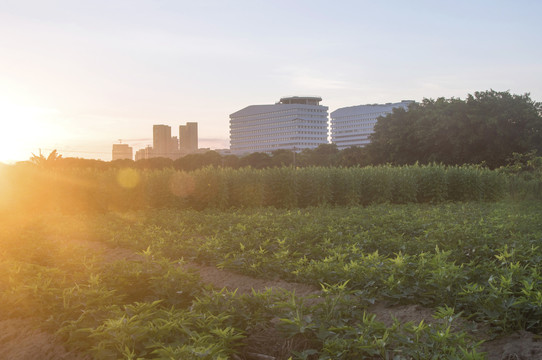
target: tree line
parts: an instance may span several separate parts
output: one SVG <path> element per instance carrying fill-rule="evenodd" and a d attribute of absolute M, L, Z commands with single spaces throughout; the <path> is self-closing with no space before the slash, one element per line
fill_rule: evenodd
<path fill-rule="evenodd" d="M 31 160 L 40 166 L 79 167 L 104 169 L 126 167 L 133 167 L 141 169 L 155 169 L 172 168 L 185 171 L 191 171 L 209 166 L 231 168 L 251 167 L 257 169 L 288 166 L 303 167 L 313 166 L 338 167 L 364 166 L 385 164 L 400 165 L 439 163 L 446 165 L 476 164 L 494 168 L 518 163 L 519 159 L 526 164 L 542 154 L 542 104 L 532 100 L 529 94 L 518 95 L 490 90 L 467 95 L 467 99 L 451 98 L 425 99 L 421 102 L 411 104 L 407 110 L 396 108 L 389 115 L 378 118 L 370 143 L 365 147 L 352 147 L 341 150 L 334 144 L 323 144 L 314 149 L 305 149 L 299 152 L 283 149 L 268 153 L 256 152 L 244 156 L 222 155 L 213 150 L 202 154 L 190 154 L 176 160 L 164 158 L 154 158 L 135 161 L 129 160 L 103 161 L 72 158 L 63 158 L 55 153 L 47 158 L 34 156 Z"/>
<path fill-rule="evenodd" d="M 158 169 L 171 168 L 184 171 L 191 171 L 210 166 L 237 169 L 247 167 L 258 169 L 288 166 L 302 167 L 315 166 L 340 166 L 345 167 L 370 165 L 365 160 L 363 148 L 354 147 L 340 151 L 335 144 L 323 144 L 314 149 L 305 149 L 299 152 L 284 149 L 280 149 L 270 153 L 257 152 L 242 156 L 230 155 L 222 155 L 212 150 L 199 154 L 190 154 L 175 160 L 159 157 L 135 161 L 127 159 L 123 160 L 105 161 L 92 159 L 72 158 L 64 158 L 55 151 L 48 156 L 33 156 L 28 163 L 43 167 L 56 168 L 91 168 L 105 170 L 115 168 L 133 167 L 139 169 Z"/>
<path fill-rule="evenodd" d="M 491 168 L 495 168 L 509 164 L 517 154 L 542 154 L 542 104 L 531 100 L 529 94 L 518 95 L 490 90 L 467 95 L 465 100 L 454 98 L 425 99 L 420 103 L 412 103 L 408 110 L 396 109 L 389 115 L 378 120 L 371 138 L 371 143 L 365 148 L 372 164 L 390 163 L 397 165 L 438 162 L 447 165 L 474 164 L 484 164 Z"/>

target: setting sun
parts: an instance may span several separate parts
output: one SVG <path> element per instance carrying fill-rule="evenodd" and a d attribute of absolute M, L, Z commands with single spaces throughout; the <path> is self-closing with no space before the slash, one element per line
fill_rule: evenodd
<path fill-rule="evenodd" d="M 0 118 L 2 121 L 2 131 L 0 134 L 0 162 L 13 162 L 28 159 L 32 153 L 39 151 L 39 147 L 47 144 L 56 137 L 52 120 L 55 110 L 16 104 L 0 97 Z"/>

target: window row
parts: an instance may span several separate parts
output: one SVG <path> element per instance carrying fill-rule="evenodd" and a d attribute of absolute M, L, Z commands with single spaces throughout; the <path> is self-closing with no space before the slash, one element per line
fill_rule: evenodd
<path fill-rule="evenodd" d="M 389 110 L 391 111 L 385 111 L 368 113 L 364 113 L 346 116 L 334 117 L 332 117 L 332 120 L 339 120 L 339 121 L 352 119 L 369 118 L 376 118 L 380 116 L 386 115 L 391 113 L 393 111 Z"/>
<path fill-rule="evenodd" d="M 267 149 L 271 150 L 274 149 L 295 149 L 297 150 L 305 148 L 314 148 L 323 143 L 317 143 L 295 142 L 297 143 L 285 144 L 262 145 L 260 146 L 250 146 L 244 147 L 246 146 L 234 147 L 232 146 L 231 150 L 236 151 L 254 151 L 252 152 L 260 151 L 264 151 Z"/>
<path fill-rule="evenodd" d="M 374 124 L 362 124 L 364 125 L 352 126 L 336 128 L 332 128 L 331 131 L 333 133 L 350 132 L 353 130 L 356 131 L 363 131 L 370 130 L 374 129 Z"/>
<path fill-rule="evenodd" d="M 234 148 L 241 146 L 245 146 L 253 144 L 272 143 L 283 143 L 289 141 L 306 140 L 310 140 L 316 142 L 320 142 L 327 143 L 327 137 L 283 137 L 285 138 L 270 139 L 266 140 L 252 141 L 241 141 L 231 140 L 231 147 Z"/>
<path fill-rule="evenodd" d="M 230 138 L 233 141 L 243 141 L 255 139 L 266 139 L 273 138 L 277 136 L 285 136 L 308 135 L 312 135 L 318 137 L 327 136 L 327 133 L 323 134 L 321 132 L 301 131 L 295 132 L 277 132 L 270 134 L 257 135 L 245 136 L 231 135 Z"/>
<path fill-rule="evenodd" d="M 233 123 L 230 123 L 230 129 L 237 129 L 235 130 L 255 128 L 256 129 L 261 128 L 267 126 L 283 126 L 287 124 L 295 124 L 298 126 L 308 126 L 304 124 L 319 124 L 318 128 L 327 128 L 327 121 L 319 121 L 311 120 L 296 118 L 297 119 L 292 119 L 288 121 L 278 121 L 278 122 L 274 119 L 267 119 L 265 123 L 258 122 L 237 124 Z"/>
<path fill-rule="evenodd" d="M 298 133 L 306 131 L 310 131 L 312 133 L 328 133 L 327 128 L 324 128 L 312 126 L 291 126 L 289 127 L 272 127 L 256 130 L 250 130 L 252 131 L 246 130 L 242 131 L 234 130 L 230 131 L 230 136 L 246 136 L 267 135 L 267 136 L 286 131 L 290 131 L 295 130 L 292 132 Z"/>
<path fill-rule="evenodd" d="M 292 115 L 280 117 L 267 117 L 269 116 L 255 118 L 239 121 L 236 119 L 231 119 L 230 122 L 231 125 L 246 125 L 255 124 L 268 121 L 278 121 L 282 122 L 289 121 L 301 120 L 318 122 L 327 124 L 328 120 L 327 117 L 313 115 L 297 114 Z M 315 121 L 314 119 L 320 119 Z"/>
<path fill-rule="evenodd" d="M 240 119 L 238 120 L 249 119 L 255 117 L 264 116 L 269 117 L 270 115 L 291 114 L 296 114 L 310 112 L 315 112 L 321 115 L 314 115 L 320 117 L 323 113 L 327 117 L 327 109 L 312 109 L 296 108 L 293 109 L 288 109 L 276 111 L 268 112 L 264 112 L 250 115 L 240 116 L 230 116 L 231 119 Z"/>
<path fill-rule="evenodd" d="M 361 119 L 345 121 L 339 121 L 335 119 L 334 118 L 331 122 L 332 126 L 342 126 L 348 124 L 368 123 L 370 123 L 374 124 L 377 122 L 377 118 L 371 118 L 369 119 Z"/>

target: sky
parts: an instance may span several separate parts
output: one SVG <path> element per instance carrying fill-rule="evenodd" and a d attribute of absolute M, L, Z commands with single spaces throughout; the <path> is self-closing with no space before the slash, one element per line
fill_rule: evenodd
<path fill-rule="evenodd" d="M 172 134 L 178 134 L 178 126 L 190 121 L 199 122 L 199 146 L 220 149 L 229 147 L 229 115 L 249 105 L 274 103 L 284 96 L 320 96 L 330 112 L 340 107 L 443 97 L 465 98 L 469 94 L 490 89 L 518 94 L 530 93 L 533 100 L 542 101 L 542 49 L 540 45 L 542 1 L 534 0 L 383 1 L 257 0 L 204 1 L 162 0 L 0 0 L 0 163 L 26 160 L 41 150 L 46 155 L 55 148 L 63 156 L 111 160 L 112 143 L 129 143 L 136 150 L 152 144 L 152 124 L 172 125 Z"/>

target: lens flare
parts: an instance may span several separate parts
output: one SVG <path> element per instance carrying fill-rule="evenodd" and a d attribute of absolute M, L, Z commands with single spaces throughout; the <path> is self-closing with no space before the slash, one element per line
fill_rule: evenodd
<path fill-rule="evenodd" d="M 118 172 L 117 177 L 117 181 L 120 186 L 127 189 L 131 189 L 136 187 L 139 184 L 140 180 L 140 176 L 138 172 L 134 169 L 126 168 L 128 169 L 122 169 Z"/>

